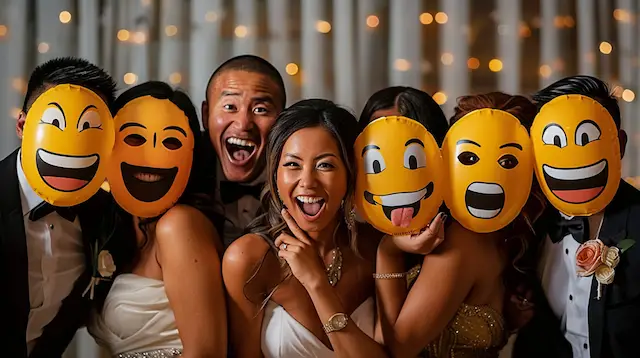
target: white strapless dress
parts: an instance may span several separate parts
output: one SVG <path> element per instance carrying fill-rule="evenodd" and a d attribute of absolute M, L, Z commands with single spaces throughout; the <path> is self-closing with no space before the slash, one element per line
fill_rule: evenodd
<path fill-rule="evenodd" d="M 326 347 L 317 337 L 296 320 L 281 306 L 270 300 L 266 306 L 262 325 L 261 342 L 261 349 L 265 358 L 294 358 L 298 357 L 321 358 L 334 358 L 334 352 Z M 372 297 L 362 303 L 350 316 L 350 324 L 355 324 L 366 334 L 373 338 L 374 332 L 374 301 Z"/>
<path fill-rule="evenodd" d="M 133 274 L 122 274 L 117 276 L 106 298 L 102 312 L 94 314 L 88 327 L 89 332 L 101 346 L 106 347 L 114 357 L 131 358 L 178 357 L 181 353 L 183 346 L 179 337 L 174 315 L 172 310 L 162 281 Z"/>

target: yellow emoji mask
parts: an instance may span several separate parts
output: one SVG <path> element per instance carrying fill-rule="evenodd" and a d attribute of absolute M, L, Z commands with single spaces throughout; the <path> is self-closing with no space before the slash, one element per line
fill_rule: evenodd
<path fill-rule="evenodd" d="M 108 180 L 111 192 L 118 204 L 124 209 L 133 215 L 145 218 L 154 217 L 161 214 L 173 206 L 185 190 L 190 174 L 193 159 L 194 137 L 189 125 L 188 119 L 183 111 L 170 101 L 165 99 L 158 99 L 147 95 L 128 102 L 115 116 L 116 139 L 112 160 L 109 167 Z"/>
<path fill-rule="evenodd" d="M 65 84 L 56 86 L 46 91 L 38 97 L 29 110 L 25 121 L 21 151 L 21 161 L 28 183 L 41 198 L 52 205 L 64 207 L 76 205 L 87 200 L 97 192 L 105 179 L 107 168 L 114 142 L 113 120 L 107 106 L 101 98 L 92 91 L 79 86 Z"/>
<path fill-rule="evenodd" d="M 534 121 L 531 131 L 531 135 L 535 156 L 535 171 L 541 188 L 551 204 L 561 212 L 570 216 L 588 216 L 601 211 L 610 203 L 618 189 L 621 173 L 621 159 L 618 130 L 613 119 L 606 109 L 596 101 L 588 97 L 580 95 L 565 95 L 554 99 L 543 106 Z"/>
<path fill-rule="evenodd" d="M 393 235 L 416 233 L 425 228 L 437 213 L 442 202 L 443 182 L 441 178 L 442 162 L 438 146 L 432 135 L 420 123 L 405 117 L 390 116 L 377 119 L 370 123 L 358 137 L 354 146 L 357 169 L 357 175 L 355 197 L 355 205 L 364 219 L 380 231 Z"/>
<path fill-rule="evenodd" d="M 533 153 L 530 139 L 526 130 L 517 118 L 507 112 L 487 108 L 471 112 L 460 119 L 450 128 L 442 144 L 442 153 L 449 189 L 445 194 L 444 200 L 452 215 L 461 225 L 470 230 L 481 233 L 493 232 L 503 228 L 516 218 L 526 202 L 529 195 L 533 179 Z"/>

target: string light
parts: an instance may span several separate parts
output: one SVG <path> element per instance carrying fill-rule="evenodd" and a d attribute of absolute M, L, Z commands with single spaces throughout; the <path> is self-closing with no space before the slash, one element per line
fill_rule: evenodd
<path fill-rule="evenodd" d="M 316 29 L 318 32 L 325 33 L 325 34 L 330 32 L 331 30 L 331 25 L 329 22 L 322 20 L 320 20 L 316 22 Z"/>
<path fill-rule="evenodd" d="M 24 80 L 20 78 L 13 78 L 12 81 L 12 86 L 14 89 L 15 90 L 19 92 L 25 92 L 26 90 L 26 84 Z"/>
<path fill-rule="evenodd" d="M 573 28 L 575 25 L 575 21 L 573 17 L 571 16 L 566 16 L 564 19 L 564 26 L 568 28 Z"/>
<path fill-rule="evenodd" d="M 66 24 L 70 22 L 72 17 L 70 12 L 66 11 L 62 11 L 59 15 L 59 21 L 64 24 Z"/>
<path fill-rule="evenodd" d="M 120 29 L 117 33 L 117 37 L 119 41 L 124 41 L 122 42 L 129 40 L 130 36 L 130 32 L 128 30 L 124 29 Z"/>
<path fill-rule="evenodd" d="M 142 31 L 138 31 L 136 32 L 135 32 L 132 39 L 134 43 L 141 44 L 145 42 L 146 42 L 146 33 Z"/>
<path fill-rule="evenodd" d="M 8 30 L 7 26 L 3 25 L 0 25 L 0 38 L 6 36 L 8 31 Z"/>
<path fill-rule="evenodd" d="M 441 56 L 441 62 L 445 65 L 447 66 L 452 64 L 454 60 L 454 56 L 450 53 L 443 53 Z"/>
<path fill-rule="evenodd" d="M 247 27 L 243 25 L 240 25 L 236 27 L 234 31 L 235 36 L 239 38 L 243 38 L 247 36 L 248 32 L 248 28 Z"/>
<path fill-rule="evenodd" d="M 396 59 L 394 62 L 394 67 L 396 70 L 404 72 L 409 70 L 411 68 L 411 64 L 408 60 L 400 58 L 401 59 Z"/>
<path fill-rule="evenodd" d="M 292 76 L 296 75 L 299 71 L 299 67 L 297 64 L 293 63 L 289 63 L 285 66 L 285 70 L 288 75 Z"/>
<path fill-rule="evenodd" d="M 45 42 L 40 42 L 42 43 L 39 43 L 37 48 L 39 53 L 43 54 L 48 52 L 50 48 L 49 44 Z"/>
<path fill-rule="evenodd" d="M 169 37 L 175 36 L 177 34 L 178 30 L 178 28 L 174 25 L 169 25 L 165 27 L 165 34 Z"/>
<path fill-rule="evenodd" d="M 552 72 L 552 70 L 550 66 L 546 64 L 539 67 L 539 74 L 544 78 L 548 78 L 551 76 Z"/>
<path fill-rule="evenodd" d="M 613 12 L 613 16 L 616 20 L 621 22 L 628 23 L 632 21 L 632 16 L 629 12 L 629 11 L 622 9 L 615 9 Z"/>
<path fill-rule="evenodd" d="M 521 22 L 519 29 L 519 33 L 520 37 L 530 37 L 531 35 L 531 30 L 529 26 L 524 22 Z"/>
<path fill-rule="evenodd" d="M 180 73 L 178 72 L 173 72 L 169 77 L 169 79 L 170 83 L 174 84 L 178 84 L 181 83 L 182 79 L 182 77 Z"/>
<path fill-rule="evenodd" d="M 129 72 L 124 75 L 123 79 L 126 85 L 132 85 L 136 83 L 138 79 L 138 77 L 136 74 Z"/>
<path fill-rule="evenodd" d="M 468 68 L 474 70 L 479 68 L 480 64 L 480 62 L 478 58 L 472 57 L 468 59 L 467 64 Z"/>
<path fill-rule="evenodd" d="M 493 72 L 499 72 L 502 70 L 503 66 L 503 64 L 501 60 L 497 59 L 493 59 L 489 61 L 489 69 Z"/>
<path fill-rule="evenodd" d="M 434 100 L 438 105 L 442 105 L 446 103 L 447 101 L 447 96 L 444 92 L 438 91 L 432 97 Z"/>
<path fill-rule="evenodd" d="M 612 50 L 612 45 L 608 42 L 604 41 L 600 43 L 599 48 L 600 52 L 606 55 L 610 54 Z"/>
<path fill-rule="evenodd" d="M 632 90 L 628 89 L 625 89 L 622 93 L 622 99 L 627 102 L 632 102 L 635 98 L 635 94 Z"/>
<path fill-rule="evenodd" d="M 216 12 L 214 11 L 207 11 L 205 15 L 205 20 L 208 22 L 216 22 L 218 17 Z"/>
<path fill-rule="evenodd" d="M 18 119 L 19 116 L 21 112 L 21 109 L 16 107 L 15 107 L 11 109 L 10 114 L 12 118 L 17 119 Z"/>
<path fill-rule="evenodd" d="M 447 23 L 448 19 L 448 15 L 446 13 L 442 12 L 438 12 L 435 16 L 435 21 L 440 24 L 444 24 Z"/>
<path fill-rule="evenodd" d="M 374 28 L 378 26 L 380 21 L 378 17 L 374 15 L 369 15 L 366 19 L 366 25 L 371 28 Z"/>
<path fill-rule="evenodd" d="M 432 23 L 434 19 L 432 15 L 430 13 L 426 12 L 421 14 L 420 14 L 419 18 L 420 22 L 424 25 L 428 25 Z"/>

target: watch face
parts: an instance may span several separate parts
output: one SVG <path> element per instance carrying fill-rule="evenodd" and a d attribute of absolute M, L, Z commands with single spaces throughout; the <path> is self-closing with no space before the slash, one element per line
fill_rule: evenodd
<path fill-rule="evenodd" d="M 346 315 L 336 315 L 332 320 L 332 324 L 336 329 L 340 329 L 344 328 L 347 324 L 347 321 L 348 319 Z"/>

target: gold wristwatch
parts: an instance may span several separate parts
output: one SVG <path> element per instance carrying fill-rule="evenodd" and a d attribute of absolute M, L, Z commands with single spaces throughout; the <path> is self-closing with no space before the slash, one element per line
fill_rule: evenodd
<path fill-rule="evenodd" d="M 328 319 L 328 322 L 323 325 L 324 331 L 328 334 L 332 332 L 342 330 L 347 326 L 349 319 L 348 315 L 341 313 L 336 313 Z"/>

